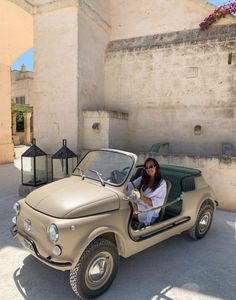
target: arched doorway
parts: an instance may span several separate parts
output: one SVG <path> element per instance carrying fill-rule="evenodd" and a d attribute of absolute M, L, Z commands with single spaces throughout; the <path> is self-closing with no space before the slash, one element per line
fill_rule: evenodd
<path fill-rule="evenodd" d="M 13 162 L 13 149 L 11 125 L 11 90 L 10 67 L 22 53 L 33 46 L 33 17 L 30 12 L 32 8 L 29 1 L 19 0 L 0 0 L 0 17 L 1 21 L 0 34 L 0 40 L 1 44 L 0 51 L 0 97 L 1 101 L 0 118 L 0 164 L 5 163 Z"/>

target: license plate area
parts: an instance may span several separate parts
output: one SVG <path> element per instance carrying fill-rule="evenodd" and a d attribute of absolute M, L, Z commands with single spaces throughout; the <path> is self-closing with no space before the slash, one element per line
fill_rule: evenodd
<path fill-rule="evenodd" d="M 24 243 L 26 247 L 32 251 L 34 251 L 34 249 L 32 243 L 28 240 L 24 238 Z"/>

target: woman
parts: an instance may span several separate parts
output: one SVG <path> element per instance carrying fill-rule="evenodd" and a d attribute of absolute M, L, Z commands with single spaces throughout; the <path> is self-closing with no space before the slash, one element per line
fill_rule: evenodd
<path fill-rule="evenodd" d="M 166 182 L 161 176 L 159 163 L 153 158 L 149 158 L 144 162 L 144 167 L 142 171 L 142 176 L 138 178 L 128 185 L 128 191 L 131 192 L 136 187 L 140 192 L 136 192 L 136 199 L 132 202 L 133 210 L 133 219 L 145 224 L 147 226 L 153 223 L 158 217 L 160 209 L 150 211 L 150 212 L 138 214 L 138 211 L 144 211 L 153 208 L 162 206 L 164 202 L 166 194 L 167 188 Z"/>

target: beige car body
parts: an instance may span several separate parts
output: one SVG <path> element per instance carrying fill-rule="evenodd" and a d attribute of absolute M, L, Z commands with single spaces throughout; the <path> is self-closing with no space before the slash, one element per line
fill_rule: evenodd
<path fill-rule="evenodd" d="M 132 169 L 124 183 L 120 186 L 112 186 L 108 184 L 102 185 L 100 181 L 79 176 L 73 176 L 51 183 L 32 192 L 26 198 L 19 201 L 21 208 L 16 220 L 17 233 L 16 236 L 23 246 L 33 255 L 38 259 L 49 266 L 59 270 L 70 270 L 74 268 L 85 250 L 92 241 L 99 237 L 110 240 L 115 243 L 119 255 L 123 257 L 128 257 L 134 254 L 150 247 L 164 240 L 188 230 L 193 227 L 196 221 L 199 210 L 204 201 L 210 201 L 215 209 L 215 200 L 214 193 L 201 175 L 195 178 L 195 183 L 196 187 L 194 191 L 186 192 L 182 192 L 182 209 L 180 214 L 174 217 L 136 231 L 130 226 L 131 210 L 129 202 L 130 198 L 127 195 L 127 186 L 135 170 L 137 158 L 134 154 L 116 150 L 119 152 L 131 156 L 134 162 Z M 50 241 L 48 237 L 48 229 L 51 224 L 56 224 L 59 231 L 59 240 L 55 243 Z M 53 255 L 53 248 L 58 244 L 62 250 L 61 256 Z M 30 220 L 31 224 L 30 230 L 26 227 L 25 220 Z M 36 248 L 32 249 L 27 240 L 33 242 Z"/>

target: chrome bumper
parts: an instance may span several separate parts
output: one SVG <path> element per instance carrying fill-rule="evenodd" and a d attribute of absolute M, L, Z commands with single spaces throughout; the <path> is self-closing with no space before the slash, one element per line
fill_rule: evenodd
<path fill-rule="evenodd" d="M 19 233 L 17 229 L 17 225 L 15 223 L 11 228 L 10 230 L 13 237 L 16 237 L 18 234 L 18 238 L 21 243 L 25 248 L 29 250 L 40 260 L 53 267 L 60 267 L 64 268 L 65 267 L 69 267 L 73 265 L 69 262 L 58 262 L 52 261 L 50 256 L 46 257 L 41 256 L 37 249 L 36 244 L 31 240 L 27 237 Z"/>

